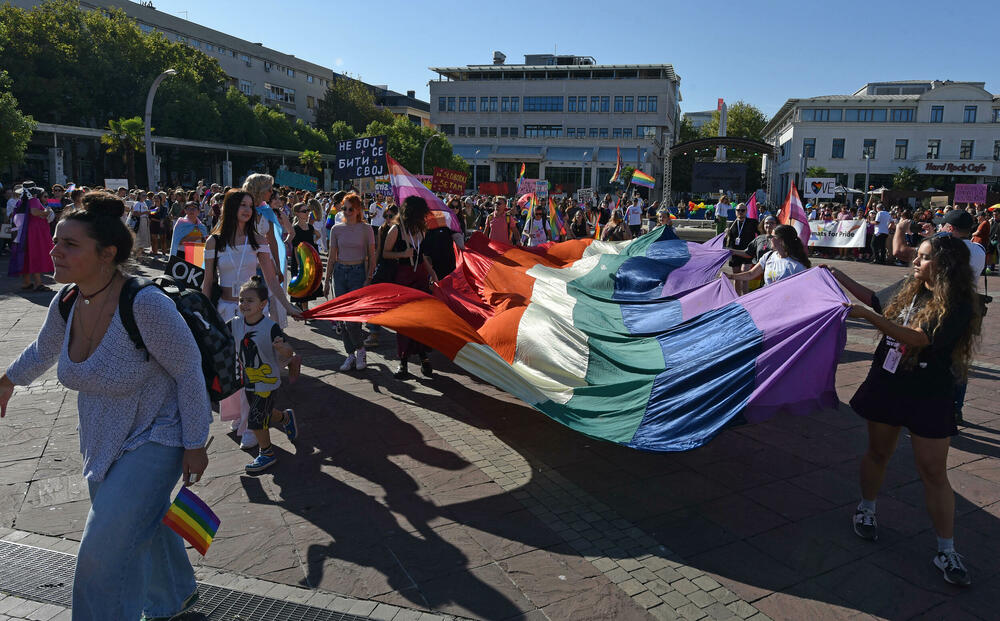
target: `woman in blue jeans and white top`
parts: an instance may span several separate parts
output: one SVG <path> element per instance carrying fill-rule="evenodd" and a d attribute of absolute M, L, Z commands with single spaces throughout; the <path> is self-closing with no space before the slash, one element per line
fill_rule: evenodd
<path fill-rule="evenodd" d="M 61 384 L 78 392 L 79 431 L 84 473 L 92 504 L 79 548 L 73 589 L 72 618 L 77 621 L 171 617 L 191 607 L 197 598 L 196 582 L 181 538 L 161 522 L 169 506 L 173 488 L 183 474 L 186 486 L 200 479 L 208 464 L 205 444 L 212 418 L 197 344 L 173 302 L 155 287 L 142 288 L 133 301 L 134 317 L 149 355 L 132 344 L 118 313 L 119 296 L 127 277 L 119 269 L 132 253 L 133 237 L 121 219 L 125 208 L 120 198 L 105 192 L 90 192 L 83 198 L 83 209 L 68 212 L 57 226 L 52 254 L 57 282 L 77 284 L 67 322 L 59 311 L 59 294 L 50 302 L 47 317 L 35 341 L 27 347 L 0 380 L 0 414 L 4 415 L 15 385 L 28 385 L 56 363 Z"/>
<path fill-rule="evenodd" d="M 329 298 L 331 281 L 335 295 L 340 296 L 368 285 L 371 280 L 376 263 L 375 258 L 375 242 L 373 229 L 362 219 L 362 203 L 358 194 L 352 192 L 343 198 L 341 210 L 345 219 L 331 228 L 328 247 L 328 259 L 324 290 L 324 294 Z M 348 371 L 352 369 L 362 370 L 366 368 L 366 353 L 361 324 L 357 322 L 344 322 L 343 339 L 348 356 L 339 371 Z"/>

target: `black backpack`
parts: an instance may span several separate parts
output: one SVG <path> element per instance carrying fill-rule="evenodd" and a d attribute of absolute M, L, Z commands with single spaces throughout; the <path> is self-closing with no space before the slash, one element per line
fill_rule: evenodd
<path fill-rule="evenodd" d="M 233 394 L 242 387 L 242 376 L 237 372 L 235 344 L 229 328 L 210 301 L 201 291 L 194 289 L 185 289 L 171 278 L 164 277 L 151 280 L 140 277 L 129 277 L 122 288 L 119 300 L 119 313 L 124 327 L 137 349 L 146 349 L 134 318 L 133 303 L 138 292 L 147 286 L 155 286 L 165 293 L 175 304 L 178 311 L 188 326 L 200 351 L 206 387 L 211 400 L 218 401 Z M 59 293 L 59 311 L 64 320 L 68 322 L 71 307 L 79 290 L 76 284 L 64 286 Z M 148 349 L 145 358 L 149 359 Z"/>

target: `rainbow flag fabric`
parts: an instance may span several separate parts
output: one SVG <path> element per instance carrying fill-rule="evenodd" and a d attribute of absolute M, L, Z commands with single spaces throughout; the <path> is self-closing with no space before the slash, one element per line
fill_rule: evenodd
<path fill-rule="evenodd" d="M 623 169 L 623 164 L 620 147 L 617 147 L 617 156 L 616 167 L 610 179 L 609 178 L 609 183 L 614 183 L 620 180 Z"/>
<path fill-rule="evenodd" d="M 549 221 L 550 229 L 555 236 L 557 234 L 565 236 L 566 232 L 565 226 L 562 218 L 559 214 L 554 199 L 550 197 L 549 200 Z"/>
<path fill-rule="evenodd" d="M 192 545 L 203 557 L 206 553 L 220 525 L 220 520 L 210 508 L 195 494 L 187 487 L 182 487 L 163 519 L 164 523 Z"/>
<path fill-rule="evenodd" d="M 427 229 L 433 229 L 443 227 L 449 227 L 452 231 L 461 233 L 463 229 L 457 215 L 454 211 L 396 160 L 387 155 L 388 171 L 395 199 L 398 205 L 402 205 L 406 197 L 413 195 L 422 197 L 426 202 L 430 210 L 427 219 Z"/>
<path fill-rule="evenodd" d="M 305 313 L 308 319 L 363 321 L 389 327 L 441 352 L 458 366 L 518 398 L 551 419 L 589 436 L 641 450 L 684 451 L 703 445 L 728 425 L 744 420 L 759 422 L 784 411 L 806 413 L 836 404 L 835 369 L 846 338 L 847 300 L 828 270 L 815 268 L 738 297 L 729 280 L 718 275 L 730 252 L 678 239 L 671 227 L 659 227 L 643 236 L 620 243 L 578 239 L 528 249 L 493 241 L 478 232 L 469 239 L 454 272 L 440 282 L 433 295 L 393 284 L 372 285 L 336 298 Z"/>
<path fill-rule="evenodd" d="M 651 176 L 637 169 L 633 173 L 631 180 L 631 184 L 653 189 L 655 185 L 655 179 Z"/>

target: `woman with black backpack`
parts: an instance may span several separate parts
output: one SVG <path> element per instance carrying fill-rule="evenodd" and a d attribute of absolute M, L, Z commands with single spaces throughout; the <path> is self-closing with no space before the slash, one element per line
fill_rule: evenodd
<path fill-rule="evenodd" d="M 156 287 L 144 287 L 133 297 L 132 312 L 146 349 L 136 349 L 118 312 L 121 291 L 131 280 L 120 270 L 133 250 L 133 236 L 122 221 L 125 207 L 121 199 L 106 192 L 90 192 L 83 198 L 83 209 L 67 212 L 57 226 L 53 254 L 56 281 L 76 284 L 51 300 L 45 322 L 38 335 L 0 379 L 0 415 L 4 415 L 15 385 L 28 385 L 55 363 L 61 384 L 78 392 L 79 431 L 84 473 L 92 504 L 79 548 L 73 588 L 73 618 L 79 620 L 134 619 L 141 617 L 173 617 L 191 608 L 198 597 L 194 575 L 181 538 L 162 522 L 175 484 L 182 475 L 185 486 L 199 481 L 208 464 L 205 442 L 212 418 L 198 344 L 172 300 Z M 61 303 L 70 307 L 66 320 L 60 311 Z"/>

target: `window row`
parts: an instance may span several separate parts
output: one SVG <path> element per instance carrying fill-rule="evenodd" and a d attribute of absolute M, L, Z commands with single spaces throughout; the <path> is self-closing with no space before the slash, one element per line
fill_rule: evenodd
<path fill-rule="evenodd" d="M 837 108 L 802 108 L 799 112 L 799 120 L 805 122 L 914 122 L 916 118 L 916 108 L 849 108 L 845 109 Z M 963 111 L 963 123 L 973 123 L 977 122 L 978 105 L 966 105 Z M 930 123 L 944 123 L 944 105 L 931 106 L 929 119 Z M 993 108 L 991 122 L 1000 123 L 1000 108 Z"/>
<path fill-rule="evenodd" d="M 542 137 L 595 138 L 652 138 L 656 136 L 656 126 L 643 126 L 616 128 L 602 128 L 564 127 L 560 125 L 525 125 L 523 133 L 524 137 Z M 519 137 L 519 127 L 480 126 L 477 133 L 477 126 L 458 126 L 451 124 L 443 124 L 438 127 L 446 135 L 464 137 L 507 137 Z"/>
<path fill-rule="evenodd" d="M 523 112 L 612 112 L 612 96 L 582 96 L 524 96 Z M 438 101 L 438 112 L 477 112 L 477 98 L 479 112 L 520 112 L 521 97 L 481 96 L 483 97 L 439 96 Z M 615 96 L 613 111 L 621 113 L 656 113 L 658 108 L 658 96 Z"/>
<path fill-rule="evenodd" d="M 184 35 L 174 33 L 172 38 L 177 41 L 208 52 L 239 59 L 248 67 L 253 67 L 255 58 L 224 46 L 188 37 Z M 257 58 L 257 61 L 262 63 L 266 72 L 274 71 L 290 77 L 296 77 L 295 69 Z M 324 87 L 329 87 L 329 80 L 306 73 L 302 74 L 309 85 L 318 82 Z M 156 28 L 148 24 L 139 22 L 139 27 L 141 32 L 148 34 L 155 32 Z"/>
<path fill-rule="evenodd" d="M 909 139 L 895 139 L 892 159 L 899 160 L 908 160 Z M 961 140 L 959 148 L 959 159 L 968 160 L 973 159 L 975 150 L 975 140 Z M 877 155 L 877 139 L 863 139 L 861 158 L 875 159 Z M 844 159 L 846 139 L 837 138 L 832 140 L 830 159 Z M 940 159 L 941 139 L 928 139 L 925 159 Z M 809 158 L 816 158 L 816 138 L 804 138 L 803 143 L 803 156 Z M 1000 159 L 1000 139 L 994 142 L 993 157 L 994 161 Z M 782 145 L 782 158 L 787 154 L 786 145 Z"/>

